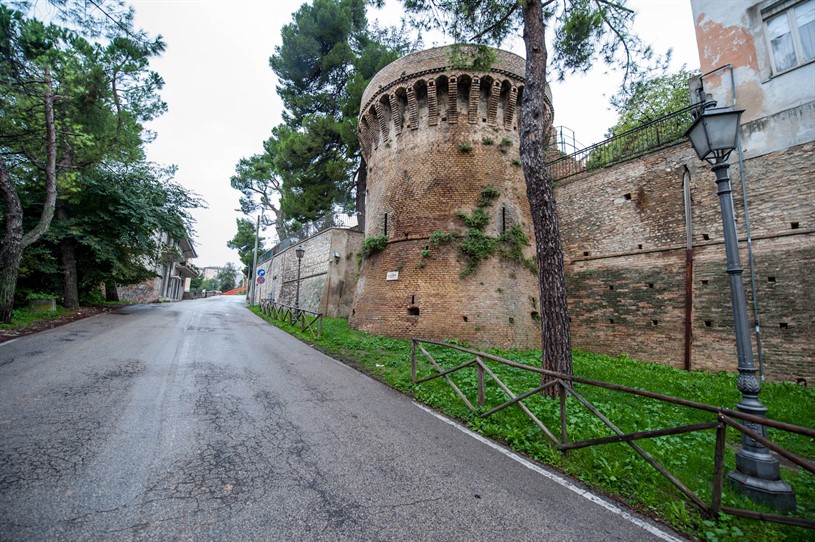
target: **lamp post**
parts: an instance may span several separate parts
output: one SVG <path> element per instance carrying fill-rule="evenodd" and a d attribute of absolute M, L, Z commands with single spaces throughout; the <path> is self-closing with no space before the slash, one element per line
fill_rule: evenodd
<path fill-rule="evenodd" d="M 249 278 L 250 282 L 248 290 L 250 298 L 249 302 L 250 306 L 254 306 L 256 287 L 256 281 L 258 248 L 260 227 L 263 220 L 263 211 L 258 218 L 256 224 L 256 229 L 254 242 L 253 259 L 252 269 Z"/>
<path fill-rule="evenodd" d="M 301 262 L 305 252 L 302 246 L 298 246 L 295 251 L 296 255 L 298 259 L 297 278 L 296 287 L 295 310 L 295 317 L 299 319 L 299 299 L 300 289 L 301 267 Z"/>
<path fill-rule="evenodd" d="M 711 164 L 715 175 L 722 216 L 727 268 L 734 322 L 738 363 L 738 388 L 743 398 L 736 406 L 739 411 L 756 416 L 764 416 L 768 409 L 757 399 L 761 389 L 756 373 L 748 327 L 748 322 L 730 181 L 728 157 L 737 146 L 740 118 L 743 111 L 729 108 L 704 109 L 686 133 L 699 158 Z M 791 487 L 780 478 L 780 464 L 764 445 L 743 433 L 741 449 L 736 452 L 736 469 L 728 473 L 728 478 L 738 491 L 753 500 L 762 502 L 782 511 L 793 511 L 796 506 L 795 495 Z M 756 433 L 766 437 L 766 428 L 761 424 L 750 421 L 743 421 L 743 425 Z"/>

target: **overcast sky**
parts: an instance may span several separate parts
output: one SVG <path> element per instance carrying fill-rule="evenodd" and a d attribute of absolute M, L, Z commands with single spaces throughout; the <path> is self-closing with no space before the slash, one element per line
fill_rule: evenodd
<path fill-rule="evenodd" d="M 209 207 L 195 211 L 197 267 L 220 266 L 232 261 L 240 268 L 237 252 L 225 246 L 235 233 L 239 193 L 230 187 L 229 180 L 239 159 L 262 151 L 261 144 L 281 120 L 282 104 L 275 91 L 276 79 L 268 64 L 268 59 L 280 43 L 280 28 L 292 20 L 292 14 L 303 4 L 303 0 L 130 0 L 136 10 L 136 25 L 153 35 L 161 34 L 167 44 L 166 52 L 150 64 L 166 81 L 161 94 L 170 111 L 147 126 L 158 136 L 148 148 L 148 158 L 154 162 L 179 165 L 176 181 L 203 196 Z M 617 119 L 608 106 L 609 95 L 619 87 L 619 76 L 607 75 L 601 66 L 590 75 L 570 77 L 566 82 L 552 84 L 556 124 L 573 129 L 579 142 L 588 145 L 602 140 L 605 132 Z M 689 0 L 630 0 L 629 5 L 637 11 L 635 31 L 659 52 L 674 49 L 672 70 L 685 65 L 696 70 L 699 64 Z M 384 11 L 368 17 L 395 25 L 401 16 L 399 2 L 389 0 Z M 507 47 L 523 56 L 522 43 L 519 36 Z M 439 38 L 425 37 L 424 47 L 438 45 Z"/>

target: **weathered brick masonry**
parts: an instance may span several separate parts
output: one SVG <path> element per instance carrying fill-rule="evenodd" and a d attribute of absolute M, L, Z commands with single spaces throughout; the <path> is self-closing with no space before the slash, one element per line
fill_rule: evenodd
<path fill-rule="evenodd" d="M 458 338 L 478 346 L 539 347 L 536 278 L 526 268 L 494 257 L 481 263 L 474 274 L 460 279 L 464 264 L 455 246 L 433 247 L 428 238 L 435 230 L 464 232 L 458 213 L 472 211 L 485 184 L 497 187 L 501 195 L 487 210 L 492 216 L 485 233 L 494 237 L 508 225 L 519 224 L 532 240 L 530 213 L 518 157 L 518 118 L 523 87 L 523 59 L 502 51 L 489 74 L 450 68 L 449 48 L 436 48 L 402 58 L 380 71 L 365 91 L 359 127 L 360 138 L 369 169 L 366 236 L 387 235 L 386 250 L 364 259 L 349 321 L 357 329 L 399 337 Z M 626 354 L 638 359 L 684 367 L 687 336 L 690 368 L 736 371 L 736 354 L 719 204 L 713 174 L 685 142 L 624 163 L 569 178 L 554 184 L 565 254 L 572 342 L 575 347 L 599 353 Z M 815 379 L 815 142 L 769 152 L 748 154 L 745 164 L 765 373 L 769 379 Z M 733 153 L 731 171 L 746 291 L 752 320 L 752 300 L 739 167 Z M 686 221 L 683 185 L 689 186 L 690 220 Z M 745 138 L 760 128 L 755 122 L 741 128 Z M 688 284 L 686 259 L 690 254 L 692 275 Z M 692 234 L 690 248 L 686 240 L 689 226 Z M 690 296 L 689 316 L 686 307 L 686 291 Z M 688 315 L 691 323 L 689 334 L 684 323 Z"/>
<path fill-rule="evenodd" d="M 684 365 L 686 224 L 683 194 L 683 176 L 690 179 L 693 262 L 691 368 L 735 371 L 736 353 L 718 198 L 712 172 L 696 158 L 689 144 L 683 143 L 625 163 L 570 178 L 555 186 L 564 245 L 573 345 L 590 351 L 617 354 L 679 366 Z M 815 185 L 812 181 L 815 145 L 811 143 L 746 160 L 745 164 L 765 373 L 769 379 L 815 379 L 815 222 Z M 752 296 L 750 291 L 743 202 L 737 162 L 731 168 L 745 282 L 752 322 Z"/>
<path fill-rule="evenodd" d="M 500 194 L 485 210 L 492 218 L 483 233 L 493 237 L 516 224 L 532 239 L 531 218 L 518 156 L 518 119 L 524 59 L 501 50 L 489 73 L 450 67 L 450 46 L 409 55 L 387 66 L 372 80 L 364 94 L 359 128 L 361 142 L 369 169 L 367 201 L 366 237 L 387 235 L 387 248 L 367 258 L 362 265 L 350 323 L 358 329 L 400 337 L 458 338 L 479 346 L 538 347 L 539 341 L 536 277 L 521 265 L 494 257 L 481 263 L 473 274 L 463 278 L 459 276 L 465 265 L 455 244 L 434 247 L 429 240 L 434 231 L 463 233 L 465 228 L 457 213 L 469 214 L 476 206 L 484 186 L 495 186 Z M 527 245 L 525 255 L 532 258 L 535 248 Z M 429 250 L 429 257 L 422 258 L 423 250 Z"/>

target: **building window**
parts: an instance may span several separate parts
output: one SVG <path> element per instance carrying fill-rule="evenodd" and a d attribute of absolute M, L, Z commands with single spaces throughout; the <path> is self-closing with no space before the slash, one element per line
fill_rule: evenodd
<path fill-rule="evenodd" d="M 799 3 L 788 2 L 779 2 L 762 11 L 770 50 L 774 75 L 786 71 L 815 60 L 815 0 L 807 0 Z"/>

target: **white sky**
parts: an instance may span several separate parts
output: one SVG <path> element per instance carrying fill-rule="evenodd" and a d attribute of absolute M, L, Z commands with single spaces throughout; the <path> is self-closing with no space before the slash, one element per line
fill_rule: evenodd
<path fill-rule="evenodd" d="M 157 134 L 157 139 L 148 148 L 148 158 L 154 162 L 179 165 L 176 181 L 203 196 L 209 208 L 195 210 L 197 266 L 220 266 L 232 261 L 240 268 L 237 252 L 225 245 L 235 235 L 239 193 L 230 187 L 229 180 L 239 159 L 259 153 L 272 128 L 281 122 L 282 104 L 275 91 L 276 79 L 267 61 L 280 41 L 280 28 L 292 21 L 292 14 L 303 4 L 304 0 L 130 0 L 136 11 L 136 25 L 152 35 L 161 34 L 167 44 L 166 52 L 150 64 L 164 79 L 165 86 L 161 94 L 170 111 L 147 126 Z M 605 74 L 602 66 L 586 76 L 573 76 L 563 83 L 552 83 L 556 125 L 562 125 L 574 130 L 578 142 L 588 145 L 602 140 L 605 132 L 616 121 L 616 114 L 608 108 L 608 96 L 619 87 L 619 76 Z M 686 63 L 691 70 L 700 67 L 689 0 L 630 0 L 629 5 L 636 10 L 635 31 L 659 53 L 673 47 L 673 71 Z M 383 13 L 369 15 L 369 20 L 379 19 L 385 24 L 396 24 L 401 16 L 401 3 L 389 0 Z M 521 37 L 507 48 L 523 56 Z M 424 47 L 436 45 L 433 39 L 425 37 Z"/>

